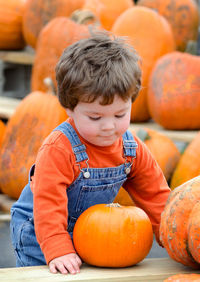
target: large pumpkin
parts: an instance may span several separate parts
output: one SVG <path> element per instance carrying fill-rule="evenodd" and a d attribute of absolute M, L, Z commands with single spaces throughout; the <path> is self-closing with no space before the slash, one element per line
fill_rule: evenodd
<path fill-rule="evenodd" d="M 67 17 L 71 15 L 73 11 L 82 7 L 84 0 L 27 0 L 27 2 L 24 13 L 23 20 L 23 32 L 26 43 L 34 48 L 36 47 L 38 37 L 40 32 L 45 25 L 51 20 L 56 17 L 63 16 Z"/>
<path fill-rule="evenodd" d="M 185 150 L 178 163 L 173 173 L 171 181 L 170 186 L 173 189 L 178 186 L 187 181 L 199 175 L 200 175 L 200 157 L 199 159 L 200 153 L 200 132 L 199 132 L 190 143 Z"/>
<path fill-rule="evenodd" d="M 172 27 L 177 49 L 183 51 L 184 51 L 189 40 L 197 40 L 198 32 L 199 13 L 197 4 L 195 0 L 139 0 L 137 4 L 143 6 L 151 8 L 157 11 L 162 15 L 168 20 Z"/>
<path fill-rule="evenodd" d="M 78 24 L 66 17 L 57 17 L 50 21 L 42 30 L 39 36 L 38 41 L 32 73 L 31 80 L 31 87 L 32 91 L 40 90 L 45 92 L 47 89 L 46 85 L 43 82 L 45 77 L 51 77 L 56 88 L 55 67 L 65 48 L 75 42 L 83 38 L 89 37 L 89 30 L 87 25 L 82 24 Z"/>
<path fill-rule="evenodd" d="M 153 235 L 152 226 L 150 220 L 144 211 L 137 207 L 124 207 L 117 204 L 98 204 L 89 208 L 80 215 L 74 227 L 73 236 L 74 245 L 77 252 L 84 262 L 92 265 L 104 267 L 124 267 L 133 265 L 138 263 L 146 257 L 151 248 L 153 240 Z"/>
<path fill-rule="evenodd" d="M 22 19 L 24 11 L 26 0 L 0 0 L 0 49 L 10 50 L 21 49 L 25 46 L 25 43 L 23 38 L 22 25 Z"/>
<path fill-rule="evenodd" d="M 152 118 L 159 124 L 165 128 L 170 129 L 184 130 L 191 129 L 200 129 L 200 57 L 186 53 L 176 51 L 161 57 L 157 62 L 152 72 L 149 80 L 148 93 L 148 105 Z"/>
<path fill-rule="evenodd" d="M 44 139 L 53 129 L 67 118 L 67 115 L 65 110 L 60 104 L 56 96 L 50 94 L 37 91 L 31 93 L 24 98 L 17 107 L 15 112 L 8 121 L 4 138 L 0 153 L 0 185 L 2 192 L 14 198 L 18 198 L 23 188 L 28 183 L 28 173 L 30 168 L 35 161 L 37 152 Z"/>
<path fill-rule="evenodd" d="M 85 2 L 83 6 L 83 9 L 87 9 L 93 12 L 99 20 L 103 28 L 107 30 L 110 30 L 113 24 L 119 15 L 127 9 L 133 7 L 135 1 L 131 0 L 117 0 L 117 3 L 116 0 L 85 0 Z"/>
<path fill-rule="evenodd" d="M 172 191 L 167 202 L 164 210 L 161 216 L 160 233 L 160 239 L 163 245 L 167 251 L 170 257 L 176 261 L 188 266 L 195 268 L 200 268 L 200 251 L 199 247 L 200 241 L 200 235 L 199 221 L 200 207 L 199 203 L 200 199 L 200 176 L 199 176 L 186 182 Z"/>
<path fill-rule="evenodd" d="M 149 8 L 137 6 L 128 9 L 119 16 L 115 22 L 111 30 L 113 33 L 119 36 L 127 36 L 129 41 L 133 46 L 142 58 L 142 62 L 141 66 L 142 70 L 142 89 L 139 95 L 133 104 L 132 108 L 131 121 L 145 121 L 150 118 L 150 114 L 148 109 L 147 98 L 147 90 L 148 80 L 152 69 L 155 63 L 159 57 L 167 53 L 171 52 L 175 49 L 175 45 L 171 28 L 169 24 L 165 18 Z"/>

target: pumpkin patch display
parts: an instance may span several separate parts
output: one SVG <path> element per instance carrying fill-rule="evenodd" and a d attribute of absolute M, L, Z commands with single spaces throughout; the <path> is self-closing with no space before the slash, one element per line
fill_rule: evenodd
<path fill-rule="evenodd" d="M 142 88 L 139 95 L 133 103 L 132 108 L 131 121 L 137 122 L 146 121 L 150 119 L 150 115 L 147 102 L 147 87 L 150 74 L 154 65 L 158 58 L 167 53 L 171 52 L 175 50 L 175 44 L 171 27 L 167 20 L 156 12 L 149 8 L 140 6 L 135 6 L 128 9 L 121 14 L 114 23 L 111 30 L 115 35 L 120 36 L 126 36 L 129 42 L 136 50 L 139 54 L 142 61 L 141 65 L 142 73 Z"/>
<path fill-rule="evenodd" d="M 199 219 L 200 207 L 199 203 L 200 199 L 200 176 L 198 176 L 182 184 L 172 191 L 169 197 L 164 210 L 161 216 L 160 233 L 160 239 L 163 245 L 171 258 L 178 262 L 196 269 L 200 268 L 200 251 L 199 246 L 200 242 L 200 238 L 199 234 L 200 230 Z"/>
<path fill-rule="evenodd" d="M 200 175 L 200 158 L 199 160 L 200 152 L 200 131 L 189 144 L 182 155 L 173 173 L 170 184 L 171 189 L 173 189 L 185 182 L 199 175 Z"/>
<path fill-rule="evenodd" d="M 177 130 L 200 129 L 200 57 L 186 53 L 176 51 L 165 55 L 158 59 L 155 66 L 152 71 L 149 81 L 147 98 L 148 96 L 148 102 L 149 110 L 154 121 L 167 129 Z"/>
<path fill-rule="evenodd" d="M 26 43 L 32 47 L 36 49 L 37 40 L 40 32 L 45 25 L 51 20 L 56 17 L 63 17 L 61 16 L 69 17 L 72 13 L 74 11 L 81 8 L 85 0 L 27 0 L 23 17 L 23 33 Z"/>
<path fill-rule="evenodd" d="M 74 227 L 73 236 L 74 245 L 77 252 L 83 261 L 89 264 L 102 267 L 124 267 L 136 264 L 143 260 L 149 252 L 151 248 L 153 240 L 153 234 L 151 222 L 146 213 L 141 209 L 137 207 L 124 207 L 117 204 L 99 204 L 90 207 L 81 214 Z"/>
<path fill-rule="evenodd" d="M 116 0 L 85 0 L 85 2 L 83 6 L 83 9 L 87 9 L 93 12 L 99 20 L 103 28 L 107 30 L 110 30 L 115 21 L 121 13 L 125 11 L 125 10 L 134 6 L 134 1 L 130 0 L 118 0 L 116 4 Z"/>
<path fill-rule="evenodd" d="M 196 41 L 198 36 L 199 13 L 197 4 L 195 0 L 140 0 L 136 3 L 139 5 L 154 9 L 168 20 L 172 28 L 176 45 L 177 50 L 184 51 L 189 40 L 193 40 Z"/>
<path fill-rule="evenodd" d="M 15 50 L 24 48 L 25 44 L 24 37 L 23 39 L 22 24 L 22 19 L 24 11 L 26 0 L 0 0 L 0 15 L 1 13 L 0 22 L 0 49 L 9 50 Z"/>
<path fill-rule="evenodd" d="M 38 91 L 35 91 L 26 96 L 20 103 L 16 109 L 16 110 L 7 123 L 5 134 L 0 152 L 0 185 L 2 192 L 17 200 L 22 190 L 28 181 L 28 174 L 31 167 L 34 164 L 37 152 L 45 137 L 57 126 L 67 118 L 67 115 L 65 110 L 60 104 L 57 97 L 51 94 Z"/>
<path fill-rule="evenodd" d="M 47 87 L 44 83 L 45 77 L 50 77 L 54 83 L 55 89 L 57 85 L 55 75 L 55 67 L 57 63 L 65 48 L 79 40 L 90 36 L 89 33 L 89 27 L 83 24 L 79 24 L 66 17 L 58 17 L 53 19 L 44 27 L 40 33 L 38 40 L 37 48 L 31 77 L 31 88 L 33 92 L 38 90 L 43 91 L 47 91 Z"/>

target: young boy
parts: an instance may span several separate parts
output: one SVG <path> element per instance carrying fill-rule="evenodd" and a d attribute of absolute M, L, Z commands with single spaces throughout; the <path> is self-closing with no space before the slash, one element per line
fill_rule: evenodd
<path fill-rule="evenodd" d="M 30 169 L 29 182 L 22 192 L 20 198 L 12 207 L 11 234 L 17 260 L 17 266 L 27 266 L 47 264 L 52 273 L 60 272 L 64 274 L 69 273 L 74 274 L 80 271 L 81 261 L 73 246 L 73 230 L 75 222 L 81 213 L 90 206 L 100 203 L 109 203 L 113 201 L 122 185 L 126 189 L 137 205 L 146 211 L 150 218 L 158 243 L 159 241 L 159 232 L 160 216 L 170 191 L 162 172 L 158 165 L 144 144 L 127 130 L 130 122 L 131 104 L 137 97 L 141 84 L 141 72 L 138 63 L 139 57 L 133 49 L 121 39 L 115 38 L 99 32 L 86 39 L 81 40 L 66 48 L 57 65 L 56 72 L 59 99 L 62 105 L 66 108 L 69 119 L 56 128 L 45 140 L 38 153 L 35 165 Z"/>

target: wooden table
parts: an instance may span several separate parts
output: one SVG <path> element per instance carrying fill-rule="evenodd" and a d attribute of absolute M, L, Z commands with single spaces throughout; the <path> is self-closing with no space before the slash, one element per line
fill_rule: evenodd
<path fill-rule="evenodd" d="M 32 65 L 34 63 L 35 51 L 31 48 L 28 47 L 23 50 L 15 51 L 4 51 L 0 50 L 0 60 L 2 60 L 4 62 L 18 64 L 28 65 Z"/>
<path fill-rule="evenodd" d="M 5 282 L 18 282 L 51 282 L 78 281 L 95 282 L 100 281 L 105 282 L 109 281 L 113 282 L 148 281 L 162 281 L 168 277 L 175 274 L 182 273 L 200 273 L 200 271 L 195 271 L 180 264 L 168 258 L 159 258 L 155 259 L 145 259 L 140 263 L 132 267 L 119 269 L 103 268 L 98 268 L 86 265 L 83 265 L 79 274 L 73 275 L 51 274 L 49 271 L 47 266 L 32 267 L 16 268 L 0 268 L 0 281 Z"/>

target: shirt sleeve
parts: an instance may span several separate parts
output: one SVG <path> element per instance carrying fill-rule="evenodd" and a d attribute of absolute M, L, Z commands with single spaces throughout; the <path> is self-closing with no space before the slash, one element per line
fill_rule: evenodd
<path fill-rule="evenodd" d="M 39 151 L 36 160 L 35 167 L 35 171 L 32 188 L 33 190 L 34 212 L 34 220 L 36 236 L 46 260 L 47 264 L 54 258 L 70 253 L 75 253 L 71 238 L 67 230 L 68 207 L 67 209 L 68 200 L 66 190 L 67 188 L 74 178 L 72 154 L 68 153 L 67 148 L 63 146 L 56 146 L 55 142 L 43 145 Z"/>
<path fill-rule="evenodd" d="M 150 218 L 157 241 L 161 245 L 159 238 L 159 228 L 160 224 L 161 214 L 164 208 L 170 192 L 171 191 L 169 187 L 161 169 L 149 150 L 145 144 L 136 137 L 135 138 L 138 144 L 137 152 L 136 153 L 136 157 L 133 162 L 132 170 L 130 176 L 123 186 L 127 191 L 131 197 L 138 207 L 142 208 L 147 214 Z"/>

